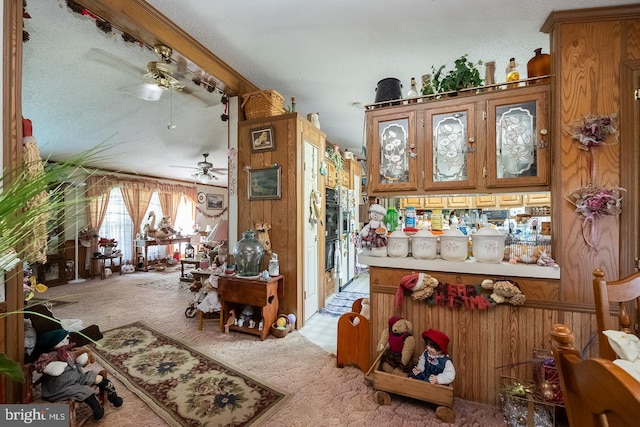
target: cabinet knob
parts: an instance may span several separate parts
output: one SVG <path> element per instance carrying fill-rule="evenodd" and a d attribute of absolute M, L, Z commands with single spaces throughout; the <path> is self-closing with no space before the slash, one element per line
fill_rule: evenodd
<path fill-rule="evenodd" d="M 468 140 L 469 143 L 473 144 L 475 142 L 475 138 L 473 137 L 469 137 Z"/>
<path fill-rule="evenodd" d="M 541 129 L 540 131 L 541 137 L 542 135 L 541 140 L 539 146 L 540 150 L 541 149 L 547 148 L 548 145 L 545 139 L 546 136 L 548 132 L 547 129 Z"/>

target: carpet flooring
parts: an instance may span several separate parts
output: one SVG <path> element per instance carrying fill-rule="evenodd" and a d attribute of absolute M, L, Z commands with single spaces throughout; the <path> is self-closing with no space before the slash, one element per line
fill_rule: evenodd
<path fill-rule="evenodd" d="M 99 361 L 107 365 L 109 371 L 148 404 L 171 425 L 190 427 L 203 425 L 250 426 L 269 416 L 287 399 L 288 395 L 263 384 L 256 379 L 209 357 L 155 330 L 141 321 L 104 332 L 104 337 L 94 349 Z"/>
<path fill-rule="evenodd" d="M 345 313 L 350 312 L 354 301 L 359 298 L 369 297 L 369 293 L 343 291 L 336 294 L 329 299 L 324 307 L 319 312 L 322 314 L 326 314 L 337 317 Z"/>
<path fill-rule="evenodd" d="M 446 426 L 436 418 L 434 408 L 420 401 L 393 395 L 389 406 L 378 405 L 374 399 L 374 391 L 360 370 L 350 366 L 340 369 L 336 367 L 336 356 L 319 347 L 295 330 L 283 338 L 268 337 L 262 342 L 258 337 L 237 332 L 226 334 L 220 331 L 217 321 L 206 321 L 203 330 L 198 330 L 198 318 L 185 318 L 184 311 L 194 296 L 189 292 L 176 289 L 172 291 L 155 289 L 149 286 L 136 286 L 164 278 L 170 275 L 153 272 L 137 272 L 132 274 L 111 276 L 103 280 L 91 280 L 78 284 L 69 284 L 50 288 L 45 295 L 49 298 L 63 298 L 78 302 L 53 309 L 58 318 L 82 319 L 85 324 L 98 324 L 103 332 L 136 321 L 145 322 L 156 330 L 187 345 L 195 350 L 239 371 L 247 373 L 261 382 L 291 395 L 278 410 L 261 424 L 266 427 L 277 426 L 341 426 L 355 427 L 372 425 L 417 427 Z M 124 404 L 118 408 L 108 405 L 103 420 L 89 422 L 84 426 L 150 427 L 167 426 L 167 422 L 149 405 L 112 375 L 118 394 L 124 398 Z M 500 408 L 476 403 L 456 398 L 454 404 L 456 420 L 452 426 L 466 426 L 489 427 L 506 425 Z M 174 283 L 179 284 L 179 270 L 173 273 Z"/>

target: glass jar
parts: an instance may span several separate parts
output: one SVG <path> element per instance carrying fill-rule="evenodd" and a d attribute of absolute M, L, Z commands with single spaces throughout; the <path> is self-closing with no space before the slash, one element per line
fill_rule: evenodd
<path fill-rule="evenodd" d="M 238 276 L 255 276 L 259 275 L 262 258 L 264 254 L 264 248 L 261 242 L 256 238 L 253 230 L 248 230 L 243 233 L 243 238 L 236 243 L 233 248 L 233 254 L 236 265 Z"/>

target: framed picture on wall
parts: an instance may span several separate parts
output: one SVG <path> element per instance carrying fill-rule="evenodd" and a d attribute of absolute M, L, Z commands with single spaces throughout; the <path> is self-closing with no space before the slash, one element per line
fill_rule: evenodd
<path fill-rule="evenodd" d="M 276 150 L 275 149 L 274 130 L 272 126 L 263 127 L 251 130 L 251 136 L 252 152 L 254 153 L 270 151 Z"/>
<path fill-rule="evenodd" d="M 281 167 L 271 167 L 273 168 L 253 169 L 248 170 L 248 195 L 250 200 L 281 199 Z"/>
<path fill-rule="evenodd" d="M 207 194 L 207 209 L 215 210 L 219 210 L 223 209 L 224 205 L 224 195 L 220 194 Z"/>

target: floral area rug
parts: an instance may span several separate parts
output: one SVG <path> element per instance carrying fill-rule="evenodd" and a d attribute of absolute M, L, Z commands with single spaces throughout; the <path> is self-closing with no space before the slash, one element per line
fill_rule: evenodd
<path fill-rule="evenodd" d="M 141 322 L 137 322 L 106 331 L 99 347 L 94 349 L 98 361 L 111 368 L 110 372 L 143 400 L 171 426 L 244 426 L 257 425 L 268 418 L 274 411 L 288 399 L 289 395 L 261 383 L 248 375 L 221 363 L 153 329 Z"/>
<path fill-rule="evenodd" d="M 337 317 L 345 313 L 350 312 L 354 301 L 359 298 L 369 297 L 369 293 L 353 292 L 343 291 L 334 295 L 331 299 L 327 301 L 326 306 L 319 311 L 319 313 Z"/>

